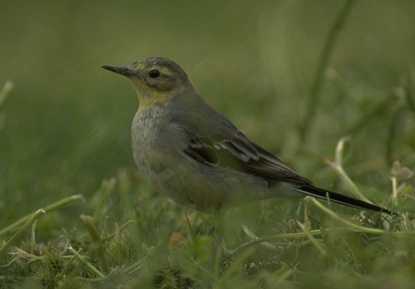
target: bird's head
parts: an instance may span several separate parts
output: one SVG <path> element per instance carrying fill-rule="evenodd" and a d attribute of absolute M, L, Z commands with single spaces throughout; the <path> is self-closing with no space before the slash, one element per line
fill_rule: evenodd
<path fill-rule="evenodd" d="M 172 98 L 178 95 L 183 94 L 186 90 L 193 89 L 192 85 L 187 75 L 181 67 L 173 61 L 169 59 L 161 57 L 150 57 L 142 61 L 137 61 L 127 65 L 107 65 L 101 66 L 105 69 L 122 75 L 130 79 L 136 89 L 140 103 L 140 107 L 150 106 L 156 104 L 162 104 L 167 102 Z"/>

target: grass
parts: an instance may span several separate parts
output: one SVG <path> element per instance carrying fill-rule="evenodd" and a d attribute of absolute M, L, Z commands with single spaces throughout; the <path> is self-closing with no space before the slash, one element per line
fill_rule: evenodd
<path fill-rule="evenodd" d="M 305 284 L 317 284 L 314 274 L 320 274 L 319 286 L 325 286 L 336 280 L 349 280 L 336 288 L 351 288 L 349 284 L 358 284 L 367 288 L 376 288 L 385 281 L 385 271 L 390 277 L 408 274 L 413 266 L 411 259 L 415 234 L 415 225 L 412 214 L 401 210 L 398 204 L 414 193 L 408 179 L 414 175 L 409 169 L 395 164 L 393 176 L 394 180 L 389 202 L 399 213 L 399 217 L 376 214 L 359 214 L 356 210 L 349 216 L 336 213 L 337 206 L 330 207 L 314 198 L 306 198 L 303 207 L 297 214 L 296 220 L 303 218 L 302 222 L 281 218 L 277 203 L 264 203 L 259 218 L 257 213 L 258 205 L 248 208 L 251 216 L 258 222 L 256 227 L 247 228 L 232 210 L 227 215 L 225 227 L 231 226 L 233 234 L 225 234 L 227 249 L 223 258 L 216 261 L 219 271 L 216 275 L 211 271 L 209 249 L 213 241 L 212 230 L 213 216 L 183 210 L 163 198 L 155 199 L 150 193 L 141 191 L 140 182 L 134 189 L 135 178 L 133 174 L 123 171 L 113 178 L 103 182 L 100 189 L 89 199 L 82 203 L 79 195 L 70 196 L 35 211 L 1 230 L 0 236 L 4 241 L 0 249 L 1 261 L 0 288 L 12 288 L 18 285 L 24 288 L 30 284 L 31 288 L 140 288 L 227 288 L 231 286 L 277 288 L 305 288 Z M 41 224 L 54 216 L 52 211 L 62 211 L 67 206 L 81 206 L 83 213 L 74 227 L 57 229 L 56 237 L 45 241 L 39 241 L 38 236 L 42 234 Z M 357 187 L 342 167 L 344 139 L 337 146 L 334 163 L 341 179 L 354 191 Z M 408 288 L 400 278 L 391 280 L 393 288 Z M 274 235 L 257 236 L 251 231 L 259 228 L 264 232 L 275 232 Z M 138 202 L 133 193 L 136 189 L 140 190 Z M 306 259 L 313 258 L 311 265 Z"/>
<path fill-rule="evenodd" d="M 380 1 L 373 7 L 368 2 L 348 0 L 329 4 L 318 1 L 264 1 L 255 6 L 239 1 L 217 8 L 224 3 L 211 1 L 202 14 L 199 6 L 186 1 L 170 9 L 162 4 L 103 4 L 93 9 L 75 1 L 73 5 L 55 6 L 53 1 L 16 7 L 17 14 L 0 12 L 0 17 L 10 24 L 0 27 L 5 46 L 0 47 L 0 62 L 5 64 L 0 77 L 16 80 L 5 84 L 0 92 L 0 288 L 261 288 L 370 288 L 400 289 L 413 288 L 415 272 L 415 176 L 414 72 L 409 68 L 414 59 L 404 57 L 414 43 L 398 38 L 413 32 L 410 4 L 392 4 Z M 134 94 L 115 79 L 99 74 L 98 67 L 105 63 L 121 62 L 130 57 L 132 48 L 140 55 L 154 54 L 171 55 L 183 63 L 208 101 L 228 115 L 254 139 L 296 165 L 299 171 L 321 185 L 389 208 L 399 214 L 392 216 L 347 208 L 313 199 L 263 201 L 228 210 L 223 221 L 225 248 L 222 258 L 211 257 L 218 221 L 214 216 L 181 207 L 153 191 L 150 184 L 137 175 L 128 148 L 128 125 L 135 108 L 135 99 L 118 96 Z M 185 45 L 191 36 L 192 45 Z M 30 47 L 30 54 L 21 47 Z M 15 11 L 12 4 L 7 11 Z"/>
<path fill-rule="evenodd" d="M 325 82 L 325 74 L 328 69 L 330 60 L 333 56 L 338 41 L 337 41 L 343 28 L 347 24 L 348 17 L 357 1 L 353 0 L 347 0 L 339 11 L 337 16 L 335 18 L 334 22 L 330 27 L 327 38 L 321 51 L 317 68 L 310 92 L 310 96 L 307 101 L 306 111 L 303 122 L 300 128 L 300 140 L 305 143 L 308 139 L 308 135 L 312 130 L 312 126 L 315 120 L 316 113 L 319 106 L 321 91 Z"/>

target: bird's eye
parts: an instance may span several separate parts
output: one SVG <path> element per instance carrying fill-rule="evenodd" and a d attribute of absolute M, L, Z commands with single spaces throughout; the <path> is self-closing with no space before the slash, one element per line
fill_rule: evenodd
<path fill-rule="evenodd" d="M 149 76 L 152 78 L 156 78 L 160 76 L 160 71 L 156 69 L 153 69 L 149 71 Z"/>

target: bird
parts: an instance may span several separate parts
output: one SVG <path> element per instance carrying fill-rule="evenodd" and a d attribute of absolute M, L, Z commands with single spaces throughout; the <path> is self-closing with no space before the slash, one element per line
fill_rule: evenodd
<path fill-rule="evenodd" d="M 103 65 L 102 68 L 121 75 L 128 78 L 136 91 L 139 104 L 131 126 L 131 135 L 133 158 L 140 174 L 149 179 L 155 188 L 178 203 L 202 211 L 215 211 L 253 201 L 284 197 L 297 197 L 309 196 L 347 206 L 389 214 L 393 212 L 380 206 L 316 186 L 307 178 L 302 176 L 278 157 L 254 142 L 221 113 L 217 111 L 205 101 L 195 88 L 186 72 L 173 60 L 163 57 L 148 57 L 141 61 L 136 61 L 127 65 Z"/>

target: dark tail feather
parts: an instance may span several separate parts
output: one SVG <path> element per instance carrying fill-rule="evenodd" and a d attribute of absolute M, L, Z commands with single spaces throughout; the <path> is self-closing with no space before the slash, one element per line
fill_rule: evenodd
<path fill-rule="evenodd" d="M 365 201 L 360 200 L 350 197 L 334 192 L 326 190 L 310 185 L 304 185 L 298 188 L 298 190 L 308 195 L 321 199 L 326 199 L 345 206 L 360 208 L 366 209 L 378 212 L 386 213 L 390 215 L 396 215 L 396 213 L 389 211 L 389 210 L 379 206 L 365 202 Z"/>

